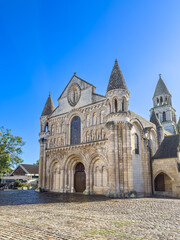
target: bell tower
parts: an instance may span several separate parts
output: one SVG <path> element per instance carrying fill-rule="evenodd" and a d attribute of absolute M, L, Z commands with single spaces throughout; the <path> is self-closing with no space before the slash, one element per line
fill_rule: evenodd
<path fill-rule="evenodd" d="M 150 111 L 152 116 L 153 111 L 154 111 L 157 117 L 164 128 L 166 130 L 173 134 L 175 134 L 177 133 L 176 124 L 176 113 L 175 115 L 176 110 L 173 108 L 172 103 L 172 96 L 170 93 L 161 77 L 161 74 L 159 74 L 159 79 L 154 93 L 153 100 L 153 107 Z"/>
<path fill-rule="evenodd" d="M 107 148 L 109 165 L 108 169 L 109 173 L 109 191 L 108 195 L 116 197 L 119 196 L 124 196 L 133 190 L 133 179 L 132 164 L 131 141 L 131 133 L 130 114 L 128 110 L 129 98 L 129 91 L 126 84 L 124 77 L 120 68 L 117 59 L 115 61 L 110 77 L 107 89 L 106 96 L 106 129 L 108 140 L 108 150 Z"/>

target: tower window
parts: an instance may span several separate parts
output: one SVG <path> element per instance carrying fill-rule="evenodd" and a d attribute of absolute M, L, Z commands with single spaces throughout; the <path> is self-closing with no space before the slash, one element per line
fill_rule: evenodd
<path fill-rule="evenodd" d="M 157 98 L 157 105 L 159 105 L 159 98 Z"/>
<path fill-rule="evenodd" d="M 48 132 L 48 122 L 45 126 L 45 127 L 44 131 L 47 132 Z"/>
<path fill-rule="evenodd" d="M 125 105 L 124 107 L 125 103 L 123 98 L 122 103 L 122 111 L 125 111 Z"/>
<path fill-rule="evenodd" d="M 114 101 L 115 112 L 117 112 L 118 111 L 117 100 L 116 98 Z"/>
<path fill-rule="evenodd" d="M 160 99 L 160 103 L 162 106 L 163 102 L 163 99 L 161 95 Z"/>
<path fill-rule="evenodd" d="M 165 99 L 165 102 L 167 105 L 168 101 L 167 96 Z"/>
<path fill-rule="evenodd" d="M 136 133 L 135 135 L 135 140 L 134 138 L 135 142 L 135 154 L 139 154 L 139 137 Z"/>
<path fill-rule="evenodd" d="M 166 120 L 166 112 L 163 112 L 163 122 L 167 121 Z"/>

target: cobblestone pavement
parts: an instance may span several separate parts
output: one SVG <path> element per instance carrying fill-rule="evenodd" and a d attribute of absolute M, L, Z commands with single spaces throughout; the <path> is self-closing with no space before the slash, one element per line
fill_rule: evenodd
<path fill-rule="evenodd" d="M 176 199 L 145 198 L 141 199 L 110 199 L 103 197 L 88 196 L 73 194 L 61 194 L 39 193 L 32 191 L 5 191 L 0 193 L 0 239 L 3 240 L 30 240 L 43 239 L 41 240 L 80 239 L 129 239 L 149 239 L 175 239 L 180 240 L 180 200 Z"/>

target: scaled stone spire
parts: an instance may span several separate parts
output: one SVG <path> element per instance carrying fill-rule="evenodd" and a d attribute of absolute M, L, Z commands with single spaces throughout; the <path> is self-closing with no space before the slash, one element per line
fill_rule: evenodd
<path fill-rule="evenodd" d="M 161 77 L 161 74 L 159 74 L 159 80 L 156 87 L 154 94 L 154 97 L 166 94 L 167 95 L 171 95 L 164 82 Z"/>
<path fill-rule="evenodd" d="M 51 93 L 49 91 L 49 96 L 47 100 L 42 113 L 41 116 L 49 115 L 50 114 L 54 111 L 55 107 L 53 101 L 51 97 Z"/>
<path fill-rule="evenodd" d="M 115 63 L 112 70 L 108 85 L 107 90 L 107 92 L 114 89 L 123 89 L 128 91 L 128 90 L 125 80 L 118 64 L 118 62 L 119 61 L 115 60 Z"/>

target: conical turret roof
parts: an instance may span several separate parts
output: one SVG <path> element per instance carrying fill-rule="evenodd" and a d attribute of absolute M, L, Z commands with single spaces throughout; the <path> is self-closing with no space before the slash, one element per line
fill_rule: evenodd
<path fill-rule="evenodd" d="M 51 95 L 49 92 L 49 96 L 47 100 L 42 113 L 41 116 L 49 115 L 50 114 L 54 111 L 55 107 L 53 101 L 51 97 Z"/>
<path fill-rule="evenodd" d="M 114 89 L 123 89 L 128 91 L 128 89 L 123 75 L 118 64 L 118 62 L 119 61 L 115 60 L 115 63 L 112 70 L 108 85 L 107 90 L 107 92 Z"/>
<path fill-rule="evenodd" d="M 159 96 L 164 94 L 169 95 L 171 95 L 164 82 L 161 77 L 161 74 L 159 74 L 159 80 L 156 87 L 154 95 L 154 97 Z"/>

